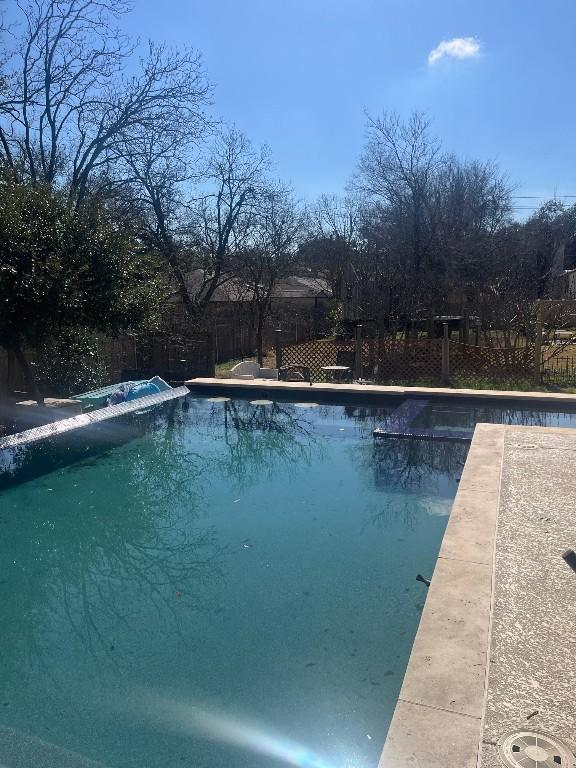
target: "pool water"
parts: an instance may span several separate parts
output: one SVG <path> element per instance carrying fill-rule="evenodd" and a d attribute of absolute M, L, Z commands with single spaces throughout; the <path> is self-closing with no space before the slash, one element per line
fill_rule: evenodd
<path fill-rule="evenodd" d="M 367 768 L 377 766 L 427 592 L 415 575 L 432 573 L 468 446 L 456 443 L 390 440 L 375 447 L 371 431 L 397 406 L 320 405 L 216 400 L 191 396 L 141 418 L 143 426 L 132 438 L 102 443 L 97 453 L 68 454 L 65 465 L 49 464 L 44 453 L 17 458 L 30 469 L 0 493 L 0 764 L 125 768 L 268 768 L 290 764 L 304 768 Z"/>
<path fill-rule="evenodd" d="M 562 404 L 562 412 L 558 411 L 559 406 L 548 404 L 538 403 L 528 406 L 524 403 L 493 401 L 460 401 L 454 400 L 431 400 L 414 421 L 412 427 L 432 428 L 457 431 L 462 429 L 473 430 L 477 423 L 489 423 L 530 426 L 576 428 L 576 407 Z"/>

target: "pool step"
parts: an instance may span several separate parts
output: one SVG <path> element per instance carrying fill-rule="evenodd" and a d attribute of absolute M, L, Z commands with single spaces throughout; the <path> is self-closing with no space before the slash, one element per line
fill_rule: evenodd
<path fill-rule="evenodd" d="M 145 410 L 167 401 L 187 395 L 189 391 L 186 385 L 176 388 L 115 405 L 105 407 L 91 412 L 60 420 L 4 437 L 0 439 L 0 450 L 14 448 L 57 436 L 61 434 L 123 415 Z"/>
<path fill-rule="evenodd" d="M 410 427 L 413 422 L 430 401 L 426 399 L 411 398 L 406 400 L 384 421 L 382 425 L 373 431 L 374 439 L 391 438 L 415 438 L 433 440 L 444 440 L 463 442 L 471 441 L 473 434 L 473 430 L 452 430 L 418 427 Z"/>
<path fill-rule="evenodd" d="M 412 423 L 429 402 L 429 399 L 417 399 L 409 398 L 400 404 L 386 419 L 382 426 L 373 432 L 385 431 L 391 434 L 400 434 L 410 427 Z"/>

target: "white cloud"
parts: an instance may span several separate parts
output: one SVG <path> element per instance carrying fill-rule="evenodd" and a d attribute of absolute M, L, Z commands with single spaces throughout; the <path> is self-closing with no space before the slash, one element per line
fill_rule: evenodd
<path fill-rule="evenodd" d="M 445 57 L 451 58 L 462 59 L 473 58 L 478 56 L 480 51 L 480 43 L 475 37 L 462 37 L 441 41 L 439 45 L 431 51 L 428 57 L 428 61 L 429 65 L 433 65 Z"/>

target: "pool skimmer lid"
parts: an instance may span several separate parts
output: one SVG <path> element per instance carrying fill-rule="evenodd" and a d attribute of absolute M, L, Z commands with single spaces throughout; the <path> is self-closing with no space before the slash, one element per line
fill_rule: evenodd
<path fill-rule="evenodd" d="M 560 740 L 550 735 L 528 730 L 522 730 L 511 733 L 499 741 L 499 754 L 501 759 L 508 768 L 559 768 L 572 768 L 576 765 L 574 756 L 569 748 Z"/>

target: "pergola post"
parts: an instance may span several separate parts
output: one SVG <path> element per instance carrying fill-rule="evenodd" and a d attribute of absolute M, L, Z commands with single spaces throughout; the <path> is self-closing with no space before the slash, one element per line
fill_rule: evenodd
<path fill-rule="evenodd" d="M 274 333 L 275 335 L 275 343 L 276 363 L 276 367 L 279 371 L 282 367 L 282 341 L 281 336 L 282 332 L 281 329 L 275 329 Z"/>
<path fill-rule="evenodd" d="M 450 382 L 450 373 L 449 350 L 449 330 L 448 323 L 444 322 L 443 325 L 442 354 L 442 381 L 444 385 L 448 386 Z"/>
<path fill-rule="evenodd" d="M 362 324 L 357 324 L 355 330 L 355 376 L 356 380 L 361 380 L 363 372 L 362 359 Z"/>

